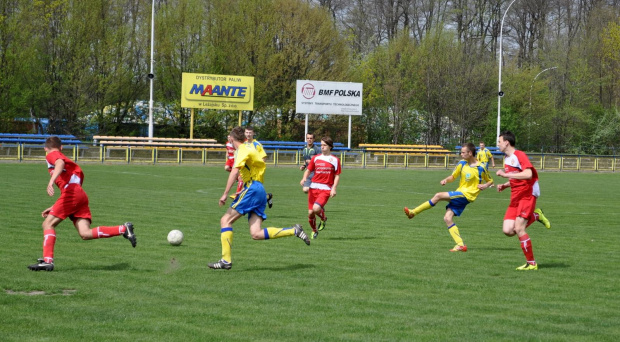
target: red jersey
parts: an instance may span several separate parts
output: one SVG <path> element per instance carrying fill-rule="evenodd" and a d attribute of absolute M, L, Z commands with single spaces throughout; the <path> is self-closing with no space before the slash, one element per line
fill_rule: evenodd
<path fill-rule="evenodd" d="M 55 167 L 55 163 L 58 159 L 62 159 L 64 161 L 65 165 L 62 173 L 56 178 L 55 183 L 61 191 L 65 189 L 68 184 L 77 184 L 82 185 L 84 179 L 84 175 L 81 169 L 78 165 L 63 154 L 59 151 L 53 151 L 46 155 L 46 161 L 48 165 L 48 170 L 51 176 L 53 172 Z"/>
<path fill-rule="evenodd" d="M 227 160 L 225 165 L 227 165 L 233 168 L 234 162 L 235 155 L 234 157 L 235 152 L 235 148 L 233 144 L 229 142 L 227 142 L 226 145 L 227 156 Z"/>
<path fill-rule="evenodd" d="M 536 170 L 531 163 L 527 155 L 523 152 L 519 150 L 515 150 L 512 156 L 505 155 L 504 160 L 504 171 L 507 173 L 518 173 L 530 168 L 532 171 L 532 179 L 522 180 L 510 178 L 509 180 L 511 188 L 511 198 L 519 198 L 523 196 L 534 194 L 534 187 L 538 180 L 538 175 Z"/>
<path fill-rule="evenodd" d="M 314 174 L 310 188 L 317 189 L 330 190 L 334 183 L 335 176 L 341 174 L 341 169 L 340 160 L 336 157 L 332 155 L 325 156 L 321 154 L 313 156 L 307 167 L 310 172 L 314 171 Z"/>

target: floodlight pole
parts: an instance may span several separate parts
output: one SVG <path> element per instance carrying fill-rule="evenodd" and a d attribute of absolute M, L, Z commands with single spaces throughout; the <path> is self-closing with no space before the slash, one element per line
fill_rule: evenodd
<path fill-rule="evenodd" d="M 498 92 L 498 102 L 497 125 L 497 131 L 496 138 L 498 138 L 500 134 L 501 112 L 501 98 L 504 94 L 501 89 L 502 85 L 501 77 L 502 69 L 502 48 L 503 30 L 503 26 L 504 20 L 509 9 L 516 0 L 513 0 L 509 5 L 503 15 L 500 26 L 499 50 L 499 69 Z"/>
<path fill-rule="evenodd" d="M 538 76 L 547 71 L 550 70 L 556 69 L 558 67 L 551 67 L 546 69 L 545 69 L 538 73 L 534 78 L 531 84 L 529 95 L 529 105 L 530 113 L 531 115 L 532 101 L 532 93 L 533 85 Z"/>
<path fill-rule="evenodd" d="M 557 69 L 557 67 L 551 67 L 543 70 L 538 73 L 534 78 L 531 83 L 530 91 L 529 92 L 529 108 L 528 129 L 528 140 L 527 142 L 529 147 L 529 140 L 531 128 L 530 127 L 531 123 L 532 109 L 532 93 L 533 85 L 536 79 L 543 73 L 549 70 Z"/>
<path fill-rule="evenodd" d="M 150 64 L 150 72 L 148 76 L 150 80 L 150 90 L 149 111 L 149 118 L 148 137 L 153 139 L 153 89 L 154 75 L 153 71 L 154 63 L 154 32 L 155 4 L 155 0 L 152 0 L 152 5 L 151 28 L 151 48 L 150 55 L 151 53 Z"/>

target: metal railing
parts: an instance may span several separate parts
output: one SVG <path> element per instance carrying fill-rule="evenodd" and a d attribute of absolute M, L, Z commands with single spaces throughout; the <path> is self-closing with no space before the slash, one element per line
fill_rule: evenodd
<path fill-rule="evenodd" d="M 101 162 L 142 163 L 165 163 L 224 164 L 226 159 L 226 150 L 214 148 L 177 148 L 155 147 L 110 147 L 86 145 L 64 146 L 63 152 L 72 159 L 78 161 Z M 461 159 L 457 153 L 443 154 L 397 153 L 381 152 L 369 152 L 361 150 L 334 152 L 340 159 L 343 167 L 377 169 L 386 168 L 402 168 L 451 169 Z M 561 171 L 604 171 L 615 172 L 618 168 L 620 156 L 614 155 L 588 155 L 528 153 L 532 163 L 538 170 Z M 41 145 L 16 144 L 2 144 L 0 148 L 0 160 L 24 161 L 45 159 L 45 151 Z M 266 150 L 268 156 L 266 161 L 268 165 L 277 166 L 299 166 L 303 161 L 302 151 L 280 150 Z M 496 165 L 501 165 L 501 158 L 495 156 Z"/>

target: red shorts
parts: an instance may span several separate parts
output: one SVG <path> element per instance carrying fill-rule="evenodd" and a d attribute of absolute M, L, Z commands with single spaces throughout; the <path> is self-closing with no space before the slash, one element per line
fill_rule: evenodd
<path fill-rule="evenodd" d="M 512 198 L 504 216 L 504 220 L 514 220 L 518 217 L 521 217 L 527 220 L 532 216 L 534 209 L 535 211 L 537 197 L 532 195 L 528 196 L 515 199 Z"/>
<path fill-rule="evenodd" d="M 225 164 L 225 165 L 230 167 L 231 169 L 234 165 L 234 158 L 232 159 L 227 159 L 226 163 Z"/>
<path fill-rule="evenodd" d="M 324 209 L 330 197 L 330 190 L 326 190 L 316 189 L 311 188 L 310 190 L 309 188 L 308 199 L 308 210 L 312 210 L 315 203 L 319 205 Z"/>
<path fill-rule="evenodd" d="M 86 194 L 80 185 L 76 184 L 69 184 L 69 186 L 62 191 L 60 197 L 53 206 L 49 214 L 64 220 L 68 217 L 74 222 L 78 218 L 83 218 L 92 221 L 91 213 L 89 207 L 89 201 Z"/>

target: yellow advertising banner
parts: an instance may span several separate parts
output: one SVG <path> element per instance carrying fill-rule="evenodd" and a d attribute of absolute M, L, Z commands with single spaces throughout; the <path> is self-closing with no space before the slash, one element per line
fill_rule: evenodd
<path fill-rule="evenodd" d="M 242 76 L 216 75 L 188 73 L 182 73 L 182 87 L 181 106 L 184 108 L 201 108 L 231 110 L 253 110 L 254 77 Z"/>

